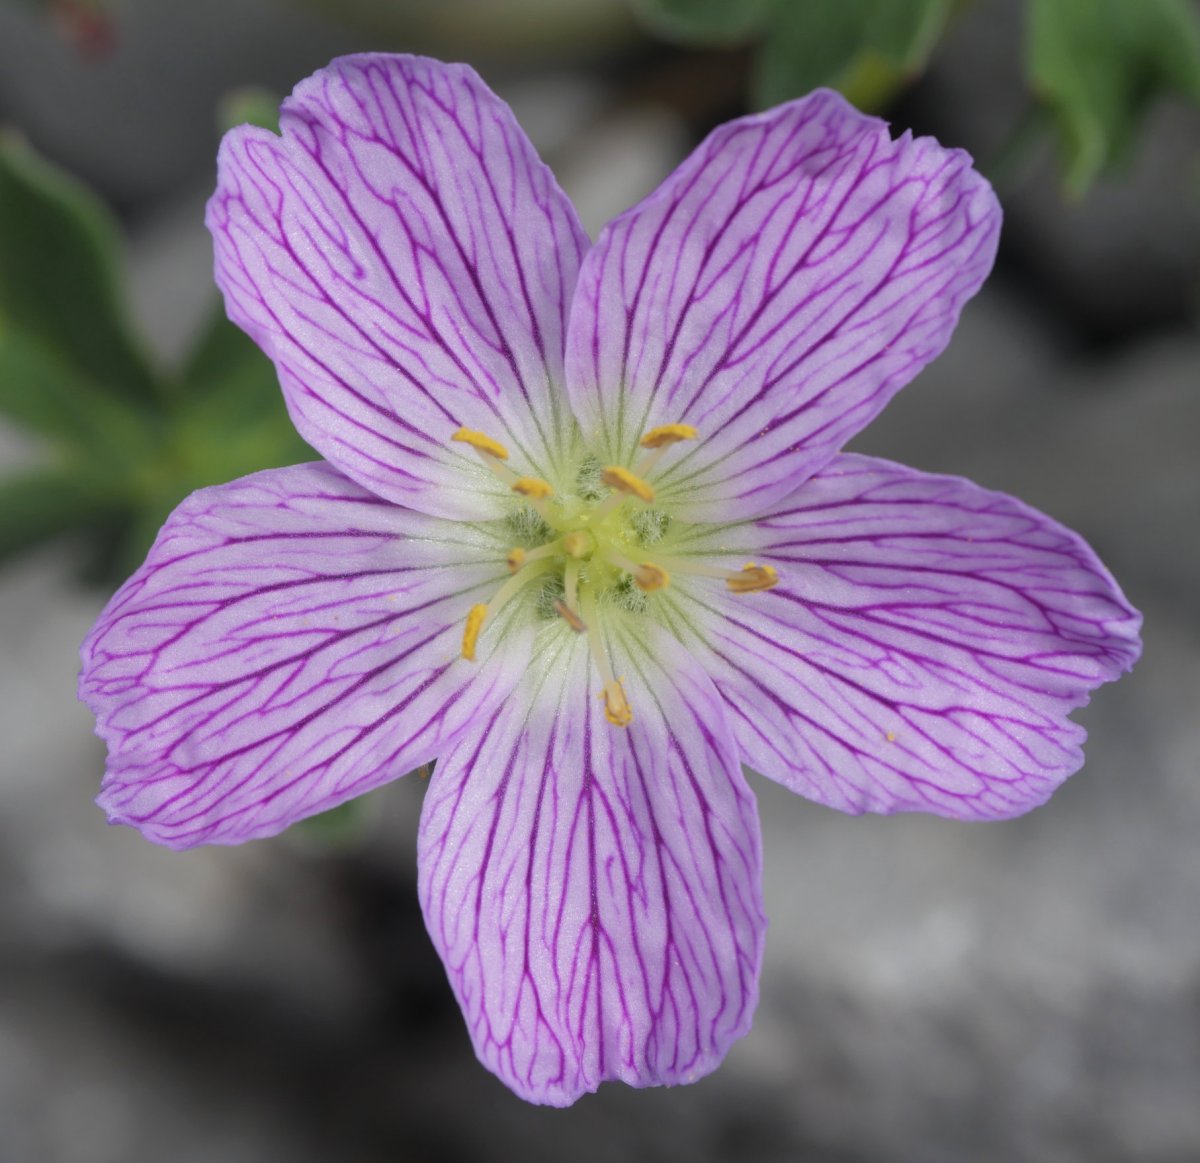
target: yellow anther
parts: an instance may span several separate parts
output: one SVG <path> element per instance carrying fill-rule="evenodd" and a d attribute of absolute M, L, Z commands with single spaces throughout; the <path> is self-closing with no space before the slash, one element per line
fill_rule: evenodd
<path fill-rule="evenodd" d="M 633 714 L 625 695 L 621 681 L 617 679 L 606 683 L 601 696 L 605 704 L 605 716 L 609 723 L 621 727 L 626 727 L 633 721 Z"/>
<path fill-rule="evenodd" d="M 698 431 L 691 425 L 677 423 L 659 426 L 652 429 L 643 436 L 640 441 L 641 448 L 655 449 L 667 446 L 677 442 L 697 439 Z"/>
<path fill-rule="evenodd" d="M 483 624 L 488 612 L 488 606 L 484 604 L 477 604 L 472 606 L 468 613 L 462 641 L 462 657 L 467 660 L 474 660 L 476 644 Z"/>
<path fill-rule="evenodd" d="M 463 427 L 458 429 L 451 437 L 452 441 L 465 443 L 479 451 L 490 455 L 500 460 L 507 460 L 509 455 L 506 447 L 481 432 Z"/>
<path fill-rule="evenodd" d="M 640 564 L 633 573 L 635 584 L 644 592 L 654 592 L 666 588 L 670 580 L 668 572 L 660 566 L 648 562 Z"/>
<path fill-rule="evenodd" d="M 593 539 L 584 531 L 577 530 L 567 533 L 562 540 L 562 546 L 565 553 L 572 558 L 579 559 L 583 558 L 593 546 Z"/>
<path fill-rule="evenodd" d="M 739 573 L 727 577 L 726 582 L 728 589 L 735 593 L 750 593 L 769 589 L 776 585 L 779 579 L 775 569 L 768 565 L 760 566 L 750 561 Z"/>
<path fill-rule="evenodd" d="M 526 551 L 520 547 L 515 547 L 507 553 L 506 562 L 510 573 L 517 573 L 524 564 L 526 556 Z"/>
<path fill-rule="evenodd" d="M 557 600 L 554 604 L 555 611 L 576 634 L 586 632 L 587 626 L 583 619 L 562 600 Z"/>
<path fill-rule="evenodd" d="M 512 485 L 512 490 L 520 495 L 537 500 L 545 499 L 553 495 L 553 487 L 543 479 L 534 477 L 520 477 Z"/>
<path fill-rule="evenodd" d="M 606 466 L 601 474 L 601 482 L 606 485 L 620 492 L 636 496 L 643 501 L 649 503 L 653 501 L 655 496 L 654 490 L 648 483 L 625 468 L 620 466 Z"/>

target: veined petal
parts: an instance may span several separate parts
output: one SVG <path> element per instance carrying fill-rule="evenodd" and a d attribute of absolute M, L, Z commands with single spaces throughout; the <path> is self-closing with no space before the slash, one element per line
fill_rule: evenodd
<path fill-rule="evenodd" d="M 957 478 L 929 475 L 878 459 L 843 454 L 805 485 L 786 508 L 761 520 L 751 534 L 758 560 L 774 563 L 781 580 L 775 589 L 722 604 L 705 618 L 712 676 L 727 702 L 745 763 L 811 799 L 848 812 L 920 810 L 951 817 L 985 819 L 1015 816 L 1041 803 L 1082 764 L 1083 729 L 1067 717 L 1098 686 L 1130 668 L 1140 653 L 1140 615 L 1129 606 L 1115 582 L 1080 537 L 1020 502 Z"/>
<path fill-rule="evenodd" d="M 276 833 L 292 823 L 387 782 L 436 756 L 476 714 L 483 714 L 508 692 L 527 664 L 529 643 L 509 640 L 490 659 L 471 664 L 456 659 L 465 611 L 505 575 L 496 550 L 473 528 L 420 516 L 382 501 L 323 463 L 264 472 L 193 494 L 171 515 L 144 564 L 111 601 L 84 645 L 80 695 L 97 716 L 97 731 L 110 747 L 108 768 L 99 801 L 114 822 L 130 824 L 155 841 L 178 849 L 201 843 L 232 843 Z"/>
<path fill-rule="evenodd" d="M 622 729 L 604 721 L 598 680 L 581 639 L 564 631 L 515 697 L 474 728 L 438 763 L 424 804 L 419 847 L 420 891 L 427 927 L 444 961 L 481 1061 L 524 1099 L 561 1107 L 610 1078 L 638 1086 L 689 1082 L 711 1071 L 749 1025 L 755 1004 L 764 922 L 761 907 L 759 831 L 755 806 L 745 785 L 720 699 L 709 681 L 667 635 L 642 635 L 619 645 L 613 662 L 633 704 L 633 724 Z"/>
<path fill-rule="evenodd" d="M 717 521 L 756 515 L 786 497 L 880 411 L 889 398 L 945 347 L 963 303 L 978 288 L 992 265 L 1001 216 L 995 196 L 961 151 L 947 151 L 930 138 L 890 140 L 885 122 L 860 114 L 835 92 L 819 91 L 803 99 L 719 127 L 653 195 L 606 227 L 583 263 L 568 331 L 567 382 L 574 408 L 586 433 L 597 435 L 609 458 L 624 464 L 645 429 L 681 421 L 698 428 L 702 439 L 671 459 L 654 482 L 659 498 L 692 519 Z"/>
<path fill-rule="evenodd" d="M 561 386 L 566 313 L 587 239 L 571 206 L 508 110 L 469 67 L 420 58 L 377 54 L 341 58 L 299 85 L 282 109 L 281 137 L 247 125 L 228 133 L 220 150 L 218 188 L 209 205 L 208 222 L 216 244 L 216 275 L 232 319 L 250 333 L 276 363 L 289 409 L 303 437 L 346 474 L 381 495 L 434 515 L 475 517 L 455 471 L 471 453 L 447 443 L 459 426 L 485 430 L 521 453 L 524 471 L 550 476 L 550 457 L 573 425 Z"/>

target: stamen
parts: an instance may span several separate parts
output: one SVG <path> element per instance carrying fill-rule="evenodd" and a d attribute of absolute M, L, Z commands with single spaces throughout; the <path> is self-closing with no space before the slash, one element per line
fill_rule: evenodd
<path fill-rule="evenodd" d="M 481 432 L 461 427 L 451 437 L 452 441 L 464 443 L 472 447 L 486 467 L 504 483 L 511 486 L 518 478 L 514 472 L 503 463 L 510 456 L 506 447 Z"/>
<path fill-rule="evenodd" d="M 557 600 L 554 604 L 555 611 L 575 633 L 585 633 L 587 627 L 583 619 L 562 600 Z"/>
<path fill-rule="evenodd" d="M 644 502 L 649 503 L 653 501 L 655 496 L 653 488 L 645 481 L 623 466 L 606 466 L 600 475 L 601 482 L 621 493 L 635 496 Z"/>
<path fill-rule="evenodd" d="M 684 575 L 693 575 L 723 580 L 731 592 L 742 594 L 770 589 L 779 583 L 779 578 L 775 569 L 768 565 L 761 565 L 751 562 L 738 571 L 711 565 L 688 557 L 667 556 L 664 560 L 673 572 Z"/>
<path fill-rule="evenodd" d="M 525 549 L 519 547 L 515 547 L 509 551 L 506 560 L 507 566 L 510 572 L 515 574 L 521 569 L 525 562 L 527 555 Z"/>
<path fill-rule="evenodd" d="M 488 604 L 475 604 L 469 610 L 463 635 L 461 652 L 464 659 L 472 661 L 476 658 L 476 646 L 480 631 L 488 613 Z"/>
<path fill-rule="evenodd" d="M 614 678 L 607 654 L 599 632 L 595 595 L 586 587 L 583 594 L 585 620 L 589 651 L 600 675 L 602 683 L 602 692 L 600 696 L 605 701 L 605 714 L 608 721 L 615 726 L 626 727 L 632 721 L 633 715 L 620 681 Z"/>
<path fill-rule="evenodd" d="M 669 584 L 669 575 L 666 570 L 650 562 L 640 564 L 632 574 L 636 585 L 644 592 L 650 593 L 666 588 Z"/>
<path fill-rule="evenodd" d="M 549 570 L 553 564 L 549 559 L 538 564 L 522 568 L 501 587 L 489 603 L 472 605 L 468 613 L 463 635 L 461 654 L 464 659 L 471 661 L 475 659 L 477 641 L 485 621 L 489 616 L 493 616 L 532 580 Z"/>
<path fill-rule="evenodd" d="M 500 460 L 507 460 L 509 456 L 507 448 L 503 445 L 481 432 L 463 427 L 457 430 L 451 438 L 452 441 L 466 443 L 481 453 L 485 453 Z"/>
<path fill-rule="evenodd" d="M 642 448 L 658 449 L 680 441 L 696 439 L 698 434 L 697 429 L 690 425 L 678 423 L 655 427 L 645 434 L 639 442 Z"/>
<path fill-rule="evenodd" d="M 768 565 L 760 566 L 750 561 L 739 573 L 732 574 L 726 578 L 726 585 L 732 593 L 747 593 L 767 590 L 778 584 L 779 578 L 774 568 Z"/>
<path fill-rule="evenodd" d="M 609 561 L 632 576 L 636 585 L 644 592 L 654 592 L 668 587 L 670 579 L 669 573 L 662 567 L 652 562 L 638 563 L 617 551 L 610 548 L 604 552 L 604 557 Z"/>
<path fill-rule="evenodd" d="M 689 424 L 677 423 L 655 427 L 646 433 L 639 442 L 641 447 L 651 450 L 635 467 L 635 473 L 642 478 L 646 478 L 657 465 L 669 447 L 678 442 L 697 439 L 698 430 Z"/>
<path fill-rule="evenodd" d="M 605 684 L 601 697 L 605 704 L 605 716 L 609 723 L 621 727 L 626 727 L 633 721 L 633 714 L 627 700 L 620 680 L 614 680 Z"/>
<path fill-rule="evenodd" d="M 547 481 L 534 477 L 520 477 L 512 485 L 512 490 L 521 495 L 534 500 L 543 500 L 553 495 L 553 488 Z"/>

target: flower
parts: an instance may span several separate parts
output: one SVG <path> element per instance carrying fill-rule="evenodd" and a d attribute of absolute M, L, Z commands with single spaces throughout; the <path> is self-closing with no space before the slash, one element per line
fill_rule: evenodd
<path fill-rule="evenodd" d="M 437 758 L 419 826 L 419 887 L 424 914 L 482 1061 L 524 1099 L 564 1106 L 608 1078 L 639 1085 L 687 1082 L 711 1071 L 752 1020 L 764 933 L 758 820 L 741 763 L 816 801 L 847 812 L 921 810 L 964 819 L 1008 818 L 1043 802 L 1081 763 L 1082 731 L 1066 715 L 1137 658 L 1139 617 L 1081 539 L 1018 501 L 965 482 L 838 450 L 946 345 L 960 309 L 991 268 L 1001 213 L 965 154 L 901 136 L 827 91 L 718 128 L 653 195 L 611 223 L 591 246 L 566 199 L 512 117 L 470 68 L 406 56 L 343 57 L 301 84 L 283 107 L 280 136 L 245 126 L 226 136 L 208 219 L 229 314 L 274 360 L 294 423 L 326 461 L 264 472 L 192 495 L 170 517 L 143 566 L 114 597 L 84 645 L 81 690 L 110 749 L 100 805 L 156 842 L 176 848 L 265 837 Z"/>

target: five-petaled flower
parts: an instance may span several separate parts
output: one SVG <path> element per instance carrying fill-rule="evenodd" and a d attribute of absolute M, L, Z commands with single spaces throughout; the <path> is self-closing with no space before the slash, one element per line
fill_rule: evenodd
<path fill-rule="evenodd" d="M 100 801 L 111 817 L 172 848 L 264 837 L 436 759 L 419 830 L 421 906 L 482 1061 L 523 1098 L 563 1106 L 608 1078 L 640 1085 L 687 1082 L 711 1071 L 752 1020 L 763 939 L 759 827 L 741 764 L 844 812 L 920 810 L 966 819 L 1010 818 L 1042 802 L 1081 762 L 1083 731 L 1066 716 L 1137 658 L 1139 617 L 1080 538 L 1013 498 L 839 449 L 946 345 L 960 309 L 991 268 L 1001 216 L 993 194 L 962 153 L 888 131 L 828 91 L 719 127 L 651 196 L 604 228 L 594 246 L 510 113 L 469 68 L 405 56 L 342 58 L 300 85 L 282 109 L 281 136 L 244 126 L 225 137 L 209 218 L 227 310 L 274 361 L 294 423 L 326 461 L 266 472 L 192 495 L 170 517 L 143 566 L 112 600 L 85 644 L 81 691 L 111 752 Z"/>

